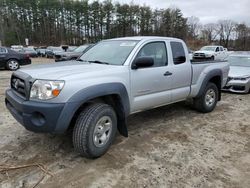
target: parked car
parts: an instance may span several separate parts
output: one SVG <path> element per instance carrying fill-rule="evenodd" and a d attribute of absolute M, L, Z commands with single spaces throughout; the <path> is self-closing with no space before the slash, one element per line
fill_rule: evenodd
<path fill-rule="evenodd" d="M 68 46 L 68 49 L 65 51 L 70 52 L 71 52 L 75 50 L 75 49 L 79 47 L 77 46 Z"/>
<path fill-rule="evenodd" d="M 46 53 L 46 49 L 40 48 L 39 48 L 35 51 L 37 51 L 38 56 L 43 57 L 45 57 Z"/>
<path fill-rule="evenodd" d="M 218 60 L 223 60 L 228 56 L 227 52 L 223 46 L 206 46 L 202 47 L 199 51 L 195 51 L 193 55 L 193 59 L 201 59 Z"/>
<path fill-rule="evenodd" d="M 54 58 L 56 53 L 60 52 L 64 52 L 64 51 L 62 47 L 57 47 L 49 46 L 45 51 L 45 57 L 50 58 Z"/>
<path fill-rule="evenodd" d="M 75 60 L 76 59 L 92 47 L 95 45 L 93 44 L 88 44 L 80 46 L 71 52 L 59 52 L 55 54 L 55 60 L 56 62 L 61 61 Z"/>
<path fill-rule="evenodd" d="M 12 45 L 11 48 L 11 50 L 18 52 L 22 51 L 24 47 L 21 45 Z"/>
<path fill-rule="evenodd" d="M 63 62 L 38 66 L 20 70 L 12 74 L 11 83 L 11 88 L 6 90 L 6 105 L 11 113 L 26 129 L 36 132 L 62 133 L 73 127 L 73 145 L 80 154 L 87 157 L 94 158 L 101 156 L 106 152 L 114 140 L 117 130 L 124 136 L 128 136 L 126 119 L 130 114 L 189 99 L 193 99 L 195 108 L 202 113 L 212 112 L 221 98 L 221 88 L 225 86 L 229 69 L 228 62 L 220 62 L 191 64 L 189 59 L 186 44 L 180 39 L 161 37 L 126 37 L 101 41 L 86 52 L 77 61 Z M 24 92 L 18 88 L 24 85 Z"/>
<path fill-rule="evenodd" d="M 18 69 L 21 66 L 19 65 L 24 65 L 31 64 L 31 59 L 30 61 L 29 55 L 25 54 L 22 54 L 10 49 L 11 48 L 1 47 L 0 48 L 0 68 L 5 68 L 13 71 Z"/>
<path fill-rule="evenodd" d="M 224 90 L 237 93 L 249 93 L 250 91 L 250 52 L 240 52 L 232 54 L 228 57 L 228 61 L 230 66 L 229 76 L 227 85 L 222 89 Z"/>
<path fill-rule="evenodd" d="M 30 47 L 26 47 L 28 48 L 22 48 L 24 49 L 19 52 L 27 54 L 31 57 L 38 57 L 38 53 L 37 52 L 34 48 Z"/>

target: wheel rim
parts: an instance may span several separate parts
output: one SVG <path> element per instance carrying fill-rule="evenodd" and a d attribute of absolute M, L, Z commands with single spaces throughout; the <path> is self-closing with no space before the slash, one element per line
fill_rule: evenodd
<path fill-rule="evenodd" d="M 93 135 L 93 140 L 96 147 L 101 147 L 105 145 L 108 141 L 110 137 L 112 130 L 112 122 L 111 118 L 107 116 L 102 116 L 104 117 L 101 117 L 97 123 L 96 123 Z"/>
<path fill-rule="evenodd" d="M 12 70 L 14 70 L 18 68 L 18 62 L 17 62 L 14 60 L 10 60 L 8 64 L 9 68 Z"/>
<path fill-rule="evenodd" d="M 215 103 L 216 94 L 214 90 L 213 89 L 209 89 L 206 94 L 205 99 L 205 101 L 206 105 L 210 107 L 214 105 L 213 104 Z"/>

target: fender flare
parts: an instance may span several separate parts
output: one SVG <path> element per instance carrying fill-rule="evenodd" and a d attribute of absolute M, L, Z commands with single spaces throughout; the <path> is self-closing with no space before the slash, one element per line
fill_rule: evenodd
<path fill-rule="evenodd" d="M 207 74 L 206 75 L 202 83 L 198 93 L 196 97 L 194 98 L 197 98 L 201 96 L 207 85 L 210 80 L 215 77 L 218 76 L 220 77 L 220 87 L 222 87 L 221 86 L 223 82 L 223 74 L 221 70 L 220 69 L 216 69 L 211 71 Z M 218 99 L 220 102 L 221 96 L 221 88 L 220 88 L 218 88 L 219 94 Z"/>
<path fill-rule="evenodd" d="M 106 83 L 104 84 L 100 84 L 88 87 L 80 90 L 76 93 L 67 101 L 58 121 L 56 127 L 56 132 L 62 132 L 66 131 L 69 126 L 72 119 L 77 111 L 83 104 L 92 99 L 93 99 L 104 96 L 113 95 L 118 95 L 120 100 L 121 105 L 119 105 L 120 111 L 119 109 L 118 120 L 118 129 L 121 134 L 127 138 L 128 134 L 126 122 L 126 117 L 129 115 L 130 111 L 130 104 L 127 90 L 125 86 L 121 83 Z"/>

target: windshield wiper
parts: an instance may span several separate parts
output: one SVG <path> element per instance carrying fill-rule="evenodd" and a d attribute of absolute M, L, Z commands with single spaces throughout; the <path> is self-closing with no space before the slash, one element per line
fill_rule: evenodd
<path fill-rule="evenodd" d="M 109 63 L 108 62 L 98 61 L 100 60 L 97 60 L 93 61 L 87 61 L 91 63 L 104 64 L 109 65 Z"/>

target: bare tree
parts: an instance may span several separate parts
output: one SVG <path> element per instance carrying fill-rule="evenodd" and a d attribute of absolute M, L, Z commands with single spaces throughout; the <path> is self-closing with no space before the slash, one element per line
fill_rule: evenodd
<path fill-rule="evenodd" d="M 218 20 L 219 27 L 220 43 L 224 45 L 226 47 L 228 47 L 228 45 L 230 37 L 231 37 L 236 25 L 234 21 L 230 20 L 220 20 L 219 22 Z"/>
<path fill-rule="evenodd" d="M 212 23 L 207 23 L 209 24 L 205 24 L 203 27 L 202 32 L 202 37 L 207 41 L 210 43 L 212 43 L 217 37 L 219 33 L 219 29 L 218 24 Z"/>
<path fill-rule="evenodd" d="M 197 38 L 202 27 L 202 24 L 201 26 L 200 21 L 198 17 L 192 16 L 190 17 L 188 17 L 187 22 L 189 29 L 189 33 L 192 38 Z"/>

